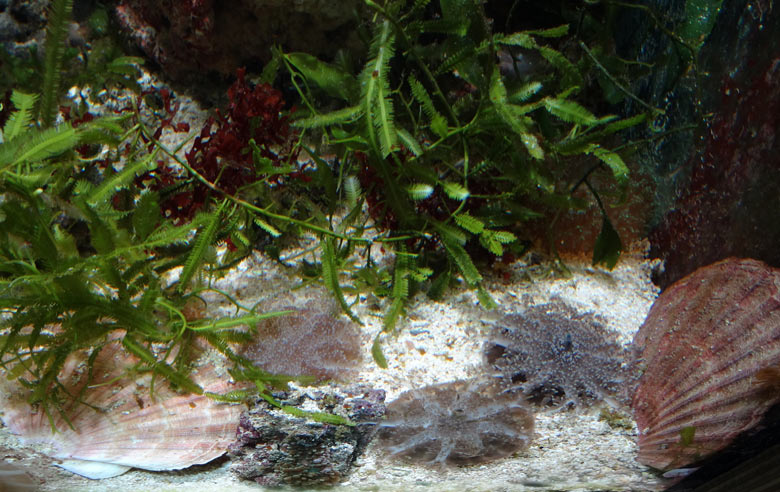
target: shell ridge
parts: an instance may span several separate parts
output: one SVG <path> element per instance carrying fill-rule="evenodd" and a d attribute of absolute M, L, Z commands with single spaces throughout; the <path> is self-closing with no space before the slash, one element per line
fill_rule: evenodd
<path fill-rule="evenodd" d="M 639 368 L 643 370 L 631 402 L 639 432 L 639 461 L 655 468 L 679 468 L 724 447 L 740 433 L 756 425 L 770 406 L 780 400 L 780 395 L 767 397 L 766 383 L 757 377 L 760 370 L 780 366 L 780 271 L 755 260 L 729 258 L 695 271 L 665 290 L 657 299 L 634 338 Z M 695 428 L 694 442 L 684 446 L 681 437 L 683 429 Z"/>

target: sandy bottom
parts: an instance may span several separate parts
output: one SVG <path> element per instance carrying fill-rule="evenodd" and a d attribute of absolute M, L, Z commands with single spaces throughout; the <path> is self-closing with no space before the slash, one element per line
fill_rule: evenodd
<path fill-rule="evenodd" d="M 443 302 L 434 302 L 421 295 L 415 297 L 395 333 L 386 337 L 383 347 L 390 368 L 383 370 L 370 361 L 370 342 L 380 330 L 384 303 L 361 302 L 355 312 L 364 322 L 366 361 L 357 381 L 387 390 L 387 402 L 407 389 L 474 376 L 480 372 L 482 342 L 491 322 L 523 305 L 543 303 L 556 297 L 580 311 L 596 312 L 627 344 L 644 319 L 658 292 L 649 279 L 654 264 L 644 259 L 643 252 L 626 253 L 613 271 L 590 267 L 588 260 L 567 260 L 572 276 L 562 276 L 545 261 L 532 265 L 518 261 L 484 284 L 500 306 L 489 312 L 480 307 L 474 292 L 455 288 Z M 348 480 L 333 490 L 378 491 L 394 490 L 491 491 L 659 490 L 663 483 L 645 467 L 636 462 L 636 429 L 625 409 L 621 426 L 600 417 L 601 408 L 596 407 L 579 412 L 563 411 L 537 414 L 536 437 L 527 451 L 492 464 L 452 469 L 445 472 L 378 461 L 376 450 L 371 446 L 359 460 Z M 54 466 L 54 461 L 23 445 L 4 429 L 0 429 L 0 451 L 3 459 L 20 467 L 32 476 L 38 491 L 162 491 L 263 490 L 260 486 L 234 477 L 226 459 L 178 472 L 149 472 L 134 470 L 115 478 L 95 481 L 76 476 Z M 261 302 L 304 302 L 310 291 L 289 291 L 296 278 L 282 266 L 259 255 L 241 265 L 231 277 L 219 281 L 218 286 L 235 294 L 246 306 Z M 215 313 L 228 309 L 215 305 Z"/>

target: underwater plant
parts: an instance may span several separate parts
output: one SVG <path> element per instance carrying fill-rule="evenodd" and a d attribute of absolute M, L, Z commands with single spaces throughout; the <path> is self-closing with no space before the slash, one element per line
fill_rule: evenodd
<path fill-rule="evenodd" d="M 289 165 L 297 156 L 290 148 L 293 134 L 282 111 L 284 103 L 280 92 L 266 84 L 251 85 L 245 80 L 245 69 L 239 69 L 235 81 L 227 91 L 229 103 L 224 115 L 219 112 L 208 119 L 186 153 L 186 160 L 192 173 L 196 173 L 199 178 L 182 171 L 181 167 L 161 163 L 154 169 L 135 179 L 142 187 L 147 180 L 151 189 L 164 192 L 165 199 L 160 203 L 162 215 L 176 222 L 192 220 L 196 213 L 209 203 L 215 187 L 224 194 L 235 195 L 238 190 L 250 186 L 263 179 L 273 184 L 278 183 L 281 177 L 293 172 Z M 169 120 L 175 116 L 176 109 L 171 107 L 169 91 L 165 90 L 162 94 Z M 163 125 L 153 135 L 158 138 Z"/>
<path fill-rule="evenodd" d="M 323 142 L 307 150 L 318 164 L 312 179 L 324 189 L 322 210 L 339 210 L 333 220 L 348 236 L 321 250 L 324 282 L 339 299 L 347 292 L 373 291 L 378 297 L 390 297 L 384 316 L 385 331 L 391 332 L 411 292 L 420 288 L 436 300 L 457 276 L 475 290 L 482 306 L 492 307 L 494 302 L 483 287 L 480 265 L 500 257 L 521 254 L 532 240 L 525 225 L 552 209 L 577 209 L 584 205 L 574 192 L 585 188 L 595 200 L 603 220 L 594 248 L 593 262 L 613 267 L 623 246 L 610 220 L 606 201 L 591 178 L 600 175 L 612 191 L 623 189 L 629 178 L 627 164 L 605 142 L 623 130 L 646 122 L 653 109 L 624 118 L 613 115 L 598 116 L 584 105 L 586 54 L 578 65 L 559 49 L 571 35 L 568 25 L 513 32 L 495 31 L 479 0 L 364 2 L 374 13 L 366 58 L 360 63 L 342 51 L 329 63 L 309 54 L 278 51 L 263 76 L 271 76 L 276 64 L 283 67 L 301 102 L 291 120 L 304 142 Z M 393 268 L 384 271 L 370 261 L 374 244 L 395 257 Z M 521 71 L 514 65 L 524 58 L 536 61 Z M 572 176 L 572 162 L 588 168 Z M 352 252 L 360 252 L 362 262 L 349 261 Z M 381 353 L 375 344 L 375 357 L 381 362 Z M 328 272 L 327 264 L 339 266 Z"/>
<path fill-rule="evenodd" d="M 305 235 L 316 242 L 300 269 L 304 282 L 328 287 L 347 316 L 360 323 L 351 306 L 368 295 L 387 298 L 384 331 L 392 331 L 413 291 L 422 287 L 435 299 L 459 276 L 487 308 L 494 303 L 482 285 L 481 261 L 525 251 L 524 223 L 539 215 L 537 204 L 578 208 L 571 189 L 583 186 L 592 193 L 603 216 L 602 233 L 595 244 L 594 262 L 615 265 L 621 246 L 599 193 L 589 180 L 596 172 L 620 189 L 629 178 L 626 163 L 604 142 L 624 129 L 646 122 L 649 112 L 626 117 L 598 116 L 579 99 L 585 80 L 580 68 L 559 49 L 570 32 L 567 25 L 508 33 L 493 30 L 480 1 L 468 0 L 364 2 L 374 15 L 366 24 L 367 53 L 362 61 L 339 57 L 331 64 L 307 54 L 275 52 L 256 85 L 249 82 L 242 69 L 228 92 L 229 104 L 194 135 L 192 147 L 169 149 L 159 141 L 164 128 L 187 133 L 187 122 L 174 122 L 177 105 L 173 92 L 161 88 L 133 96 L 114 114 L 96 117 L 72 101 L 62 109 L 61 73 L 70 0 L 52 1 L 41 94 L 12 93 L 0 151 L 0 305 L 5 315 L 0 333 L 0 362 L 8 375 L 30 388 L 30 402 L 51 411 L 71 397 L 58 379 L 68 354 L 102 344 L 109 333 L 124 329 L 123 347 L 140 360 L 141 370 L 154 372 L 187 392 L 204 392 L 189 376 L 190 352 L 203 341 L 234 363 L 233 377 L 252 381 L 270 399 L 268 387 L 282 383 L 241 355 L 235 345 L 250 340 L 253 326 L 275 313 L 260 314 L 215 288 L 214 281 L 259 248 L 278 259 L 280 248 Z M 235 316 L 212 320 L 188 318 L 185 308 L 207 292 L 218 294 L 236 307 Z M 533 54 L 538 69 L 523 72 L 507 70 L 506 53 Z M 99 79 L 101 84 L 133 80 L 135 58 L 122 58 L 113 67 L 123 77 Z M 572 158 L 589 161 L 589 169 L 573 181 L 561 173 Z M 296 99 L 294 113 L 269 83 L 278 77 Z M 384 365 L 379 335 L 371 351 L 378 364 Z M 376 261 L 377 252 L 390 255 L 391 261 Z M 159 96 L 161 108 L 152 109 L 154 96 Z"/>
<path fill-rule="evenodd" d="M 473 379 L 433 385 L 407 391 L 387 405 L 386 420 L 380 423 L 377 437 L 381 450 L 390 457 L 430 466 L 443 467 L 447 465 L 470 465 L 488 462 L 505 457 L 527 448 L 533 437 L 534 418 L 532 413 L 517 395 L 502 391 L 496 383 L 488 379 Z"/>
<path fill-rule="evenodd" d="M 621 386 L 628 374 L 625 364 L 625 351 L 618 341 L 615 333 L 607 329 L 597 317 L 590 313 L 580 313 L 561 301 L 528 307 L 520 313 L 508 315 L 499 320 L 491 330 L 484 345 L 485 360 L 491 370 L 496 371 L 505 389 L 520 391 L 527 399 L 543 405 L 552 404 L 562 407 L 586 405 L 602 399 L 615 406 L 622 397 Z"/>
<path fill-rule="evenodd" d="M 192 356 L 198 346 L 209 345 L 246 372 L 235 373 L 257 383 L 258 391 L 265 392 L 264 382 L 281 383 L 234 353 L 231 344 L 248 339 L 247 327 L 274 313 L 260 314 L 225 296 L 236 307 L 235 316 L 212 319 L 190 319 L 184 313 L 185 307 L 208 291 L 221 293 L 208 285 L 208 279 L 217 276 L 219 259 L 208 254 L 238 225 L 226 200 L 212 201 L 187 223 L 176 224 L 161 215 L 159 203 L 164 199 L 163 193 L 135 185 L 135 178 L 151 169 L 162 155 L 141 111 L 140 95 L 130 96 L 131 106 L 121 113 L 97 117 L 81 114 L 81 108 L 59 111 L 62 95 L 57 75 L 63 62 L 60 50 L 47 50 L 42 94 L 30 94 L 13 90 L 0 144 L 0 305 L 3 315 L 0 327 L 0 364 L 6 378 L 25 389 L 26 400 L 51 422 L 67 422 L 66 409 L 78 397 L 63 380 L 69 355 L 103 346 L 110 335 L 119 331 L 122 348 L 139 361 L 132 368 L 137 374 L 149 374 L 166 379 L 178 390 L 202 396 L 205 389 L 190 377 Z M 56 0 L 51 5 L 47 45 L 62 39 L 72 1 Z M 88 150 L 94 146 L 102 150 L 96 153 Z"/>

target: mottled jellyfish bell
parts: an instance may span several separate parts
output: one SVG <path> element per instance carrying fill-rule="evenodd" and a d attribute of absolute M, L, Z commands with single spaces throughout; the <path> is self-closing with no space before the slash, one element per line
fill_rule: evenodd
<path fill-rule="evenodd" d="M 581 313 L 561 301 L 556 300 L 549 303 L 527 307 L 522 312 L 506 315 L 495 323 L 486 339 L 483 349 L 484 360 L 490 371 L 495 372 L 507 390 L 519 392 L 531 402 L 563 408 L 569 406 L 583 406 L 602 400 L 616 407 L 624 394 L 624 384 L 627 380 L 626 351 L 618 341 L 617 333 L 607 328 L 600 318 L 590 313 Z"/>
<path fill-rule="evenodd" d="M 263 320 L 257 325 L 256 334 L 252 342 L 243 348 L 242 355 L 263 369 L 274 374 L 282 374 L 295 377 L 310 376 L 321 382 L 327 380 L 348 381 L 356 376 L 362 361 L 362 335 L 358 326 L 354 323 L 338 315 L 334 310 L 316 303 L 310 303 L 303 307 L 280 307 L 293 311 L 289 314 Z"/>
<path fill-rule="evenodd" d="M 433 467 L 445 467 L 449 465 L 472 465 L 493 461 L 526 449 L 533 438 L 534 418 L 532 413 L 517 395 L 503 392 L 493 379 L 480 378 L 427 386 L 405 392 L 387 406 L 386 420 L 379 425 L 378 444 L 384 453 L 390 458 Z"/>
<path fill-rule="evenodd" d="M 780 271 L 755 260 L 730 258 L 697 270 L 669 287 L 657 299 L 634 339 L 642 373 L 632 404 L 639 432 L 639 462 L 659 469 L 681 468 L 724 448 L 741 433 L 755 426 L 770 407 L 780 401 Z"/>

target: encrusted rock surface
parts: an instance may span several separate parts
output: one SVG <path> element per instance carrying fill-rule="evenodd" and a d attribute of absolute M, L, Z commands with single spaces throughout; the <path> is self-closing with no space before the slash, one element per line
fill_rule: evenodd
<path fill-rule="evenodd" d="M 780 222 L 776 219 L 780 205 L 780 141 L 777 137 L 780 120 L 780 11 L 771 0 L 724 0 L 710 16 L 703 15 L 692 23 L 691 3 L 684 0 L 649 0 L 642 3 L 651 11 L 663 14 L 664 30 L 642 9 L 626 9 L 618 15 L 616 42 L 621 58 L 653 64 L 653 69 L 631 86 L 637 96 L 665 112 L 654 121 L 652 133 L 645 134 L 655 142 L 635 156 L 652 175 L 655 210 L 654 228 L 650 235 L 652 257 L 664 260 L 665 268 L 657 273 L 655 281 L 664 289 L 698 268 L 730 256 L 756 258 L 776 267 L 780 265 Z M 711 34 L 692 41 L 693 45 L 703 43 L 693 67 L 670 62 L 680 53 L 678 41 L 664 32 L 667 28 L 678 34 L 684 34 L 685 26 L 714 20 Z"/>
<path fill-rule="evenodd" d="M 46 21 L 46 5 L 50 2 L 39 0 L 31 1 L 9 0 L 0 0 L 0 44 L 11 54 L 15 56 L 23 56 L 28 46 L 35 43 L 43 38 L 43 31 Z"/>
<path fill-rule="evenodd" d="M 347 418 L 356 425 L 352 426 L 324 423 L 308 418 L 296 417 L 261 400 L 251 409 L 241 416 L 236 442 L 230 446 L 229 454 L 234 461 L 232 468 L 239 476 L 265 486 L 296 485 L 320 485 L 333 484 L 345 479 L 355 460 L 371 439 L 377 422 L 382 418 L 385 412 L 385 392 L 360 385 L 342 391 L 334 387 L 304 391 L 298 390 L 275 395 L 280 402 L 309 412 L 326 412 Z"/>
<path fill-rule="evenodd" d="M 338 48 L 358 44 L 355 27 L 359 18 L 356 14 L 363 2 L 352 0 L 333 2 L 314 0 L 281 1 L 277 0 L 244 0 L 228 2 L 218 2 L 211 0 L 121 0 L 116 7 L 117 19 L 132 40 L 171 77 L 181 79 L 189 76 L 202 77 L 204 71 L 211 71 L 226 75 L 232 74 L 238 66 L 270 60 L 272 46 L 279 45 L 286 51 L 304 51 L 319 55 L 334 54 Z"/>

